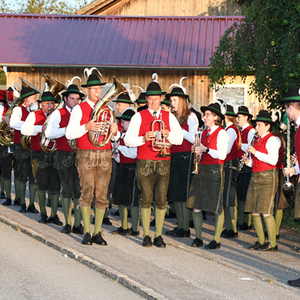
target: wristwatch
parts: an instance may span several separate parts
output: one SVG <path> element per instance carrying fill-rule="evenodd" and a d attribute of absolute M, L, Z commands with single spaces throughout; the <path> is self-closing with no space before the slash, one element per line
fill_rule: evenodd
<path fill-rule="evenodd" d="M 209 150 L 211 149 L 207 148 L 206 149 L 206 153 L 209 153 Z"/>

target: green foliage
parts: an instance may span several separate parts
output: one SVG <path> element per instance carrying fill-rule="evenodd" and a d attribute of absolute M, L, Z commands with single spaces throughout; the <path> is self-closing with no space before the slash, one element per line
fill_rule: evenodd
<path fill-rule="evenodd" d="M 65 3 L 67 1 L 51 0 L 16 0 L 10 1 L 12 0 L 2 0 L 0 6 L 0 12 L 7 13 L 19 13 L 42 14 L 72 14 L 92 1 L 93 0 L 76 0 L 72 1 L 73 5 Z"/>
<path fill-rule="evenodd" d="M 245 20 L 239 24 L 235 24 L 225 32 L 220 41 L 219 45 L 211 58 L 209 76 L 211 88 L 216 84 L 224 84 L 226 75 L 235 77 L 240 75 L 244 80 L 248 74 L 252 74 L 256 77 L 250 87 L 250 91 L 255 93 L 261 100 L 264 99 L 268 101 L 270 108 L 278 107 L 278 101 L 283 97 L 290 86 L 298 86 L 300 82 L 300 54 L 299 49 L 300 43 L 300 5 L 298 0 L 246 0 L 244 4 L 244 10 Z"/>
<path fill-rule="evenodd" d="M 6 85 L 6 75 L 4 71 L 5 70 L 0 70 L 0 85 Z"/>

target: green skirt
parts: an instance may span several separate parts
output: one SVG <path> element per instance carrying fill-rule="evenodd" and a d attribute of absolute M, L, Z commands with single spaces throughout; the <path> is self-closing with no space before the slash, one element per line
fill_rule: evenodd
<path fill-rule="evenodd" d="M 237 167 L 238 165 L 238 159 L 228 161 L 224 162 L 224 166 L 225 180 L 223 195 L 223 204 L 224 208 L 227 207 L 233 207 L 237 205 L 236 187 L 237 185 L 235 181 L 233 179 L 237 172 L 236 170 L 233 170 L 233 167 Z"/>
<path fill-rule="evenodd" d="M 224 173 L 223 164 L 217 165 L 200 165 L 199 168 L 200 174 L 194 175 L 191 186 L 189 192 L 189 196 L 187 200 L 187 208 L 191 208 L 198 209 L 216 214 L 221 214 L 223 207 L 222 203 L 223 201 Z"/>
<path fill-rule="evenodd" d="M 274 202 L 274 198 L 277 190 L 278 182 L 277 169 L 276 168 L 260 172 L 253 172 L 251 177 L 246 200 L 245 211 L 250 213 L 252 212 L 264 214 L 273 214 Z"/>

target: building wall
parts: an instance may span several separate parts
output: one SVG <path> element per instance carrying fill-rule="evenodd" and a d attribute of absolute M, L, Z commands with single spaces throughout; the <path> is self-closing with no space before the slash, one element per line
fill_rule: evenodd
<path fill-rule="evenodd" d="M 152 73 L 158 73 L 158 81 L 164 91 L 169 92 L 169 87 L 175 83 L 179 84 L 180 79 L 183 77 L 188 77 L 182 83 L 190 96 L 191 104 L 201 103 L 201 105 L 207 105 L 213 101 L 214 96 L 213 91 L 208 88 L 209 83 L 206 71 L 186 71 L 182 70 L 178 71 L 170 70 L 161 70 L 157 71 L 153 70 L 122 70 L 100 69 L 102 76 L 101 81 L 111 83 L 112 81 L 112 77 L 116 77 L 120 82 L 130 84 L 130 88 L 135 94 L 137 98 L 141 90 L 132 86 L 139 86 L 145 89 L 152 80 Z M 60 69 L 56 68 L 37 68 L 34 70 L 27 68 L 20 67 L 14 68 L 10 67 L 8 70 L 8 76 L 7 81 L 10 85 L 12 82 L 21 81 L 17 78 L 21 77 L 33 85 L 40 90 L 42 90 L 44 85 L 45 79 L 41 76 L 42 72 L 51 76 L 65 84 L 69 80 L 74 76 L 78 76 L 82 79 L 82 83 L 86 82 L 83 75 L 84 71 L 84 68 L 64 68 Z M 253 95 L 247 95 L 247 101 L 248 105 L 253 102 L 255 102 L 254 109 L 254 113 L 262 107 L 257 98 Z M 240 84 L 244 82 L 239 78 L 233 80 L 228 78 L 227 83 Z M 253 77 L 249 76 L 245 83 L 249 87 Z M 80 83 L 77 79 L 74 83 L 80 86 Z M 196 109 L 200 109 L 198 105 Z M 84 88 L 81 89 L 84 93 Z"/>
<path fill-rule="evenodd" d="M 103 3 L 106 3 L 110 1 L 95 1 L 78 11 L 77 14 L 82 14 L 89 15 L 93 14 L 98 15 L 112 15 L 157 16 L 225 16 L 242 15 L 242 8 L 238 1 L 226 0 L 125 0 L 113 2 L 114 3 L 103 7 Z"/>

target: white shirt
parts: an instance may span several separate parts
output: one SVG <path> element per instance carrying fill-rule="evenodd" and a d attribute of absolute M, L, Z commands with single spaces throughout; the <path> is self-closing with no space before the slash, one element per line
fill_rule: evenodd
<path fill-rule="evenodd" d="M 19 106 L 18 106 L 13 109 L 13 110 L 10 121 L 10 127 L 17 130 L 21 130 L 21 128 L 24 123 L 24 121 L 21 121 L 22 115 L 22 108 Z M 28 111 L 29 113 L 30 111 L 30 109 L 28 107 L 24 106 Z"/>
<path fill-rule="evenodd" d="M 245 152 L 247 152 L 247 149 L 250 145 L 256 131 L 253 127 L 249 132 L 247 138 L 247 143 L 242 143 L 241 145 L 241 149 Z M 246 128 L 250 126 L 247 122 L 242 128 L 241 132 Z"/>
<path fill-rule="evenodd" d="M 31 112 L 28 116 L 25 121 L 21 127 L 21 132 L 23 135 L 32 136 L 36 136 L 37 134 L 42 132 L 42 126 L 44 125 L 34 125 L 34 124 L 36 120 L 35 116 L 35 112 Z M 48 116 L 44 113 L 46 117 Z"/>
<path fill-rule="evenodd" d="M 136 147 L 140 146 L 144 144 L 143 140 L 143 136 L 139 136 L 140 127 L 142 122 L 141 115 L 140 113 L 136 113 L 132 118 L 127 132 L 124 141 L 127 147 Z M 183 141 L 183 131 L 177 120 L 173 114 L 169 113 L 169 120 L 170 130 L 168 138 L 167 138 L 170 143 L 176 145 L 181 145 Z M 161 109 L 159 109 L 156 115 L 159 116 L 160 114 Z M 148 108 L 148 109 L 152 115 L 153 111 Z"/>
<path fill-rule="evenodd" d="M 232 148 L 234 143 L 237 138 L 237 134 L 235 130 L 232 128 L 230 128 L 227 130 L 226 131 L 229 137 L 229 141 L 228 146 L 227 154 L 229 154 Z M 234 123 L 230 122 L 229 122 L 226 127 L 226 129 Z"/>
<path fill-rule="evenodd" d="M 0 122 L 2 122 L 2 117 L 4 109 L 4 105 L 0 105 Z"/>
<path fill-rule="evenodd" d="M 293 175 L 298 175 L 300 174 L 299 161 L 299 159 L 297 163 L 296 163 L 294 167 L 295 171 L 295 174 Z M 297 126 L 297 130 L 300 130 L 299 126 L 300 124 L 300 116 L 299 116 L 296 121 Z"/>
<path fill-rule="evenodd" d="M 118 148 L 118 151 L 123 155 L 128 158 L 134 159 L 137 158 L 137 147 L 133 147 L 129 148 L 130 147 L 120 145 Z M 115 159 L 119 164 L 120 160 L 120 155 L 118 154 L 116 159 Z M 125 138 L 123 137 L 127 134 L 123 132 L 121 136 L 121 138 Z"/>
<path fill-rule="evenodd" d="M 229 135 L 227 133 L 224 129 L 221 129 L 218 134 L 217 139 L 217 148 L 216 150 L 209 148 L 209 152 L 208 153 L 212 158 L 221 160 L 225 160 L 225 159 L 227 155 L 229 139 Z M 215 125 L 211 128 L 210 134 L 211 134 L 220 126 Z M 201 136 L 203 133 L 202 131 Z"/>
<path fill-rule="evenodd" d="M 195 140 L 195 136 L 198 130 L 199 123 L 196 114 L 192 112 L 189 116 L 187 122 L 189 130 L 190 131 L 185 131 L 187 130 L 183 129 L 183 138 L 187 140 L 189 142 L 193 144 L 194 144 Z"/>
<path fill-rule="evenodd" d="M 85 129 L 85 124 L 80 125 L 80 122 L 82 118 L 82 111 L 80 105 L 76 105 L 73 109 L 70 118 L 68 126 L 67 125 L 65 134 L 67 139 L 71 140 L 76 139 L 81 137 L 86 133 L 89 131 Z M 88 99 L 87 100 L 86 100 L 90 106 L 93 110 L 95 106 L 95 104 Z M 119 131 L 115 139 L 117 139 L 120 134 Z M 113 121 L 111 117 L 111 119 L 111 124 Z"/>
<path fill-rule="evenodd" d="M 61 128 L 59 125 L 61 121 L 61 115 L 59 111 L 60 110 L 56 110 L 51 114 L 45 133 L 46 138 L 50 139 L 54 139 L 59 138 L 63 136 L 65 136 L 66 128 Z M 71 113 L 73 111 L 67 106 L 64 107 Z"/>

